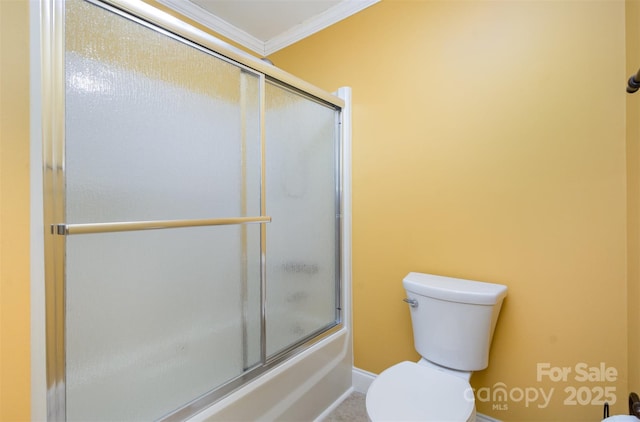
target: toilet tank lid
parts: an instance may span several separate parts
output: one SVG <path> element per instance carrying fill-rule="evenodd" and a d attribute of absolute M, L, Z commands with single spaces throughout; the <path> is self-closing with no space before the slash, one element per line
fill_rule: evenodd
<path fill-rule="evenodd" d="M 493 305 L 501 301 L 507 295 L 507 286 L 491 283 L 427 274 L 411 272 L 403 279 L 403 286 L 407 291 L 424 296 L 454 302 L 484 305 Z"/>

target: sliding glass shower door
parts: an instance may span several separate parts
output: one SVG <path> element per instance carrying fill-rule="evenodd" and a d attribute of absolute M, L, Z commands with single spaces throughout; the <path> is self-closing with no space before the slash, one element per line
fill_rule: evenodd
<path fill-rule="evenodd" d="M 63 137 L 51 140 L 45 164 L 51 190 L 46 197 L 51 229 L 48 264 L 55 275 L 47 279 L 49 388 L 56 393 L 56 417 L 71 420 L 154 420 L 177 414 L 190 407 L 197 410 L 278 363 L 306 342 L 340 323 L 339 267 L 340 221 L 339 108 L 194 43 L 103 3 L 71 0 L 60 2 L 64 11 L 62 117 Z"/>
<path fill-rule="evenodd" d="M 192 46 L 88 3 L 71 1 L 66 3 L 65 218 L 70 235 L 66 238 L 66 410 L 68 420 L 141 420 L 156 419 L 237 376 L 260 362 L 260 225 L 199 226 L 199 220 L 261 216 L 260 76 Z M 162 221 L 189 226 L 156 230 L 139 230 L 135 224 Z M 110 223 L 131 223 L 127 231 L 111 232 Z M 73 235 L 74 228 L 86 231 Z"/>
<path fill-rule="evenodd" d="M 337 129 L 337 117 L 335 109 L 274 82 L 268 82 L 266 86 L 266 162 L 267 182 L 266 187 L 267 211 L 274 219 L 266 229 L 268 257 L 267 266 L 267 354 L 272 355 L 286 349 L 303 338 L 336 323 L 339 302 L 334 282 L 338 276 L 339 258 L 335 245 L 339 243 L 337 217 L 339 213 L 338 202 Z"/>

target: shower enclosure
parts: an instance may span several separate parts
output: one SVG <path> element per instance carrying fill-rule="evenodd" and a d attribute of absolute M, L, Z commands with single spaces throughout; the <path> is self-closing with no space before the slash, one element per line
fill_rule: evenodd
<path fill-rule="evenodd" d="M 140 2 L 115 1 L 53 0 L 44 3 L 46 99 L 50 108 L 45 126 L 45 205 L 47 293 L 47 373 L 49 418 L 57 420 L 146 420 L 187 418 L 318 343 L 344 330 L 342 275 L 342 126 L 344 101 L 229 47 L 182 22 Z"/>

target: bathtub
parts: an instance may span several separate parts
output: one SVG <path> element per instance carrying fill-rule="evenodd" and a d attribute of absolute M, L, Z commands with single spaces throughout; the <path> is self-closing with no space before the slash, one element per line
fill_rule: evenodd
<path fill-rule="evenodd" d="M 351 337 L 348 329 L 343 327 L 337 331 L 329 335 L 255 379 L 189 419 L 191 421 L 308 421 L 317 420 L 328 408 L 340 401 L 352 391 L 352 354 Z"/>

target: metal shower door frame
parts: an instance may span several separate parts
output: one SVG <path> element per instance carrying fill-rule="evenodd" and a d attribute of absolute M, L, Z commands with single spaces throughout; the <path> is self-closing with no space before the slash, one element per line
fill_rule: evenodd
<path fill-rule="evenodd" d="M 261 185 L 261 216 L 218 219 L 123 222 L 92 224 L 74 224 L 65 222 L 65 145 L 65 59 L 65 10 L 64 0 L 41 0 L 43 158 L 44 180 L 45 273 L 47 398 L 47 416 L 49 420 L 66 420 L 65 349 L 65 265 L 66 236 L 87 233 L 174 228 L 197 226 L 260 223 L 261 269 L 261 365 L 250 369 L 229 382 L 166 416 L 165 420 L 182 420 L 205 408 L 233 390 L 318 341 L 342 328 L 341 304 L 341 236 L 342 196 L 341 112 L 345 105 L 343 100 L 245 53 L 190 25 L 143 2 L 132 0 L 84 0 L 132 20 L 235 65 L 259 78 L 260 91 Z M 266 247 L 265 224 L 271 220 L 264 214 L 265 207 L 265 82 L 267 78 L 288 87 L 336 110 L 337 139 L 336 144 L 336 297 L 337 307 L 335 324 L 320 332 L 314 333 L 275 356 L 268 357 L 266 351 L 265 306 L 264 299 L 266 291 Z"/>

